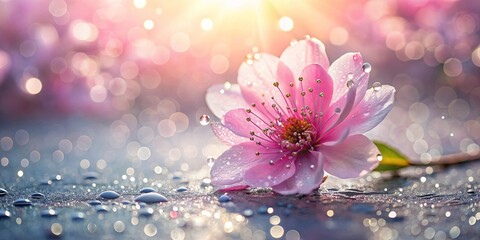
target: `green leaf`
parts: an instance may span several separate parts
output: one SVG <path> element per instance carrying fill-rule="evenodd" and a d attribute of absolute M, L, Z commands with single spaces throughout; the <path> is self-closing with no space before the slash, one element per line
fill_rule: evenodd
<path fill-rule="evenodd" d="M 382 159 L 377 167 L 374 171 L 392 171 L 400 169 L 406 167 L 410 165 L 410 163 L 407 157 L 399 152 L 399 151 L 388 145 L 384 143 L 376 141 L 373 141 L 374 143 L 377 147 L 382 155 Z"/>

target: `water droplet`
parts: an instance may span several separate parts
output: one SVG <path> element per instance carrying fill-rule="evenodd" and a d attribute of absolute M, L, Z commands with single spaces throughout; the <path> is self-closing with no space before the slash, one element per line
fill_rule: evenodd
<path fill-rule="evenodd" d="M 366 73 L 370 73 L 372 68 L 370 64 L 366 62 L 366 64 L 365 62 L 362 66 L 362 70 Z"/>
<path fill-rule="evenodd" d="M 309 35 L 305 35 L 305 39 L 310 40 L 311 38 L 311 36 Z"/>
<path fill-rule="evenodd" d="M 207 160 L 207 164 L 209 167 L 213 167 L 215 159 L 216 158 L 210 157 L 208 157 Z"/>
<path fill-rule="evenodd" d="M 203 180 L 202 178 L 201 187 L 207 187 L 211 185 L 211 179 L 209 178 L 204 178 Z"/>
<path fill-rule="evenodd" d="M 47 210 L 42 210 L 41 212 L 41 216 L 47 218 L 53 217 L 57 217 L 58 215 L 56 211 L 52 209 L 45 209 Z"/>
<path fill-rule="evenodd" d="M 242 215 L 246 217 L 250 217 L 253 216 L 254 212 L 252 209 L 245 209 L 242 213 Z"/>
<path fill-rule="evenodd" d="M 382 154 L 377 154 L 377 156 L 376 157 L 378 161 L 382 161 L 383 159 L 383 158 Z"/>
<path fill-rule="evenodd" d="M 138 216 L 145 217 L 149 217 L 153 215 L 154 211 L 152 208 L 141 208 L 138 213 L 140 215 Z"/>
<path fill-rule="evenodd" d="M 71 218 L 73 221 L 77 221 L 84 220 L 85 218 L 85 214 L 82 212 L 74 212 L 73 214 L 72 212 Z"/>
<path fill-rule="evenodd" d="M 219 202 L 223 203 L 231 201 L 231 197 L 229 195 L 225 194 L 224 194 L 220 196 L 219 195 L 218 200 Z"/>
<path fill-rule="evenodd" d="M 443 121 L 445 118 L 445 116 L 442 115 L 441 118 Z"/>
<path fill-rule="evenodd" d="M 272 160 L 270 160 L 269 163 L 270 165 L 274 165 L 274 161 Z"/>
<path fill-rule="evenodd" d="M 49 179 L 52 181 L 61 181 L 62 180 L 62 176 L 60 175 L 57 175 L 53 176 Z"/>
<path fill-rule="evenodd" d="M 382 87 L 382 84 L 379 82 L 374 82 L 372 85 L 373 90 L 376 92 L 380 91 Z"/>
<path fill-rule="evenodd" d="M 250 58 L 247 58 L 245 61 L 246 64 L 251 65 L 254 63 L 254 60 Z"/>
<path fill-rule="evenodd" d="M 107 199 L 115 199 L 121 196 L 116 192 L 114 191 L 105 191 L 101 193 L 100 193 L 99 197 Z"/>
<path fill-rule="evenodd" d="M 354 74 L 350 72 L 347 74 L 347 80 L 353 80 L 354 76 Z"/>
<path fill-rule="evenodd" d="M 298 40 L 294 40 L 296 39 L 292 40 L 290 43 L 290 46 L 294 46 L 298 44 Z"/>
<path fill-rule="evenodd" d="M 7 210 L 0 210 L 0 219 L 5 218 L 9 218 L 11 217 L 11 213 Z"/>
<path fill-rule="evenodd" d="M 336 108 L 335 109 L 335 113 L 340 113 L 341 111 L 342 110 L 338 107 Z"/>
<path fill-rule="evenodd" d="M 94 180 L 98 179 L 99 175 L 99 173 L 95 172 L 87 172 L 83 174 L 83 179 L 86 180 Z"/>
<path fill-rule="evenodd" d="M 227 81 L 224 83 L 224 87 L 227 91 L 228 90 L 231 88 L 231 83 Z"/>
<path fill-rule="evenodd" d="M 310 169 L 314 169 L 315 167 L 316 166 L 312 164 L 311 166 L 310 164 Z"/>
<path fill-rule="evenodd" d="M 352 80 L 348 80 L 350 81 L 347 81 L 346 85 L 349 89 L 350 88 L 356 83 Z"/>
<path fill-rule="evenodd" d="M 39 185 L 44 186 L 51 185 L 52 183 L 52 181 L 48 179 L 46 180 L 41 180 L 39 181 Z"/>
<path fill-rule="evenodd" d="M 123 203 L 121 204 L 126 205 L 132 205 L 133 203 L 131 201 L 125 200 L 121 202 Z"/>
<path fill-rule="evenodd" d="M 353 60 L 356 61 L 360 58 L 359 55 L 360 54 L 354 54 L 353 56 Z"/>
<path fill-rule="evenodd" d="M 27 206 L 31 206 L 32 204 L 32 202 L 28 199 L 20 198 L 16 200 L 13 203 L 14 206 L 20 207 Z"/>
<path fill-rule="evenodd" d="M 109 212 L 109 210 L 108 206 L 102 205 L 97 205 L 94 207 L 96 212 L 98 213 L 102 213 Z"/>
<path fill-rule="evenodd" d="M 45 198 L 45 195 L 41 193 L 33 193 L 31 196 L 32 199 L 36 199 L 36 200 Z"/>
<path fill-rule="evenodd" d="M 188 191 L 188 188 L 181 186 L 183 187 L 180 187 L 175 191 L 180 192 L 184 192 Z"/>
<path fill-rule="evenodd" d="M 205 114 L 201 116 L 199 120 L 200 124 L 204 126 L 208 125 L 210 122 L 210 116 L 209 116 Z"/>
<path fill-rule="evenodd" d="M 3 196 L 7 195 L 8 193 L 8 191 L 4 190 L 6 189 L 0 188 L 0 197 Z"/>
<path fill-rule="evenodd" d="M 291 166 L 290 164 L 286 164 L 285 166 L 288 170 L 289 168 L 290 170 Z"/>
<path fill-rule="evenodd" d="M 166 197 L 158 193 L 150 192 L 152 193 L 148 193 L 137 196 L 134 200 L 138 202 L 151 203 L 167 202 L 168 200 Z"/>
<path fill-rule="evenodd" d="M 97 200 L 93 200 L 88 202 L 91 206 L 101 205 L 102 204 L 101 201 Z"/>
<path fill-rule="evenodd" d="M 141 189 L 140 192 L 140 193 L 144 193 L 157 192 L 156 189 L 155 189 L 151 187 L 145 187 Z"/>

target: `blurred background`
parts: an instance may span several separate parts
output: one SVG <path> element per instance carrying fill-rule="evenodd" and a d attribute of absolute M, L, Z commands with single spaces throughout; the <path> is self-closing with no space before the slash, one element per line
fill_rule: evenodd
<path fill-rule="evenodd" d="M 170 167 L 182 172 L 205 167 L 207 158 L 217 156 L 226 148 L 215 139 L 209 128 L 198 123 L 199 116 L 209 113 L 203 96 L 210 85 L 221 83 L 235 83 L 238 67 L 252 51 L 268 52 L 278 56 L 291 42 L 309 35 L 324 41 L 331 63 L 345 52 L 359 51 L 372 66 L 370 84 L 377 81 L 395 86 L 397 90 L 395 106 L 385 121 L 369 133 L 370 138 L 386 141 L 418 161 L 427 162 L 443 154 L 459 152 L 478 153 L 480 138 L 480 5 L 477 0 L 337 0 L 333 1 L 243 0 L 78 0 L 0 0 L 0 148 L 4 153 L 1 163 L 4 169 L 15 169 L 12 174 L 21 178 L 28 166 L 42 159 L 49 159 L 52 166 L 72 164 L 81 170 L 106 171 L 118 158 L 127 159 L 125 168 L 121 172 L 123 179 L 134 175 L 136 167 L 143 166 L 158 174 Z M 16 161 L 8 153 L 19 146 L 22 154 Z M 62 169 L 63 173 L 76 170 Z"/>

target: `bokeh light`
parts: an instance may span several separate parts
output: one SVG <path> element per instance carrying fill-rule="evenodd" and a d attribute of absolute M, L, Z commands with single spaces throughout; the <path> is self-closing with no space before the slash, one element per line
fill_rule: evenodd
<path fill-rule="evenodd" d="M 28 93 L 32 95 L 35 95 L 41 92 L 43 86 L 41 81 L 37 78 L 30 78 L 26 80 L 25 84 L 25 88 Z"/>

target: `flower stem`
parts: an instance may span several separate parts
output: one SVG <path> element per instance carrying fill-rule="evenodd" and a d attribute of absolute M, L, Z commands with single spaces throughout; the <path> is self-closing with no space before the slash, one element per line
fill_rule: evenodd
<path fill-rule="evenodd" d="M 450 165 L 467 162 L 471 161 L 480 160 L 480 152 L 479 152 L 475 154 L 471 154 L 463 152 L 460 153 L 457 153 L 445 155 L 443 155 L 437 158 L 431 159 L 433 160 L 428 163 L 423 163 L 422 161 L 418 160 L 410 163 L 411 166 L 417 166 L 438 165 Z"/>

